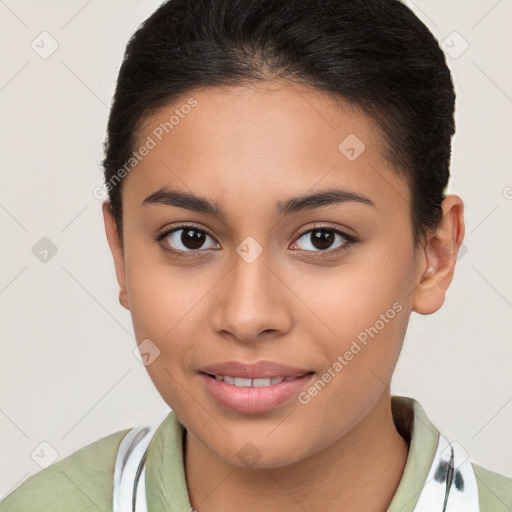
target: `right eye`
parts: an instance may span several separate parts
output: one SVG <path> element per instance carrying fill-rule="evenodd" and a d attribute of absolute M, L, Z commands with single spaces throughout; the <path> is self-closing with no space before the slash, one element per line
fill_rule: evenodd
<path fill-rule="evenodd" d="M 165 240 L 167 250 L 179 256 L 188 257 L 188 253 L 199 252 L 200 249 L 210 249 L 220 247 L 217 242 L 213 241 L 218 247 L 202 247 L 208 237 L 212 239 L 214 238 L 205 231 L 205 230 L 197 228 L 196 226 L 184 225 L 180 225 L 169 230 L 157 236 L 156 240 L 160 242 Z"/>

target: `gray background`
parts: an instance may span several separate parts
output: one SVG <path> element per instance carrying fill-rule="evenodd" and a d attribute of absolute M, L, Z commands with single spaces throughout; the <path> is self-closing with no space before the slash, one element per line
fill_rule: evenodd
<path fill-rule="evenodd" d="M 0 316 L 2 328 L 2 356 L 0 360 L 0 477 L 0 498 L 58 456 L 59 460 L 87 444 L 116 431 L 144 423 L 158 423 L 169 411 L 133 351 L 136 346 L 129 313 L 118 302 L 118 287 L 102 221 L 101 204 L 92 191 L 102 184 L 102 147 L 109 106 L 125 44 L 135 29 L 161 2 L 146 0 L 78 0 L 56 1 L 0 0 L 0 34 L 2 61 L 0 72 L 0 140 L 1 162 L 0 223 L 2 234 L 0 289 Z M 512 0 L 417 0 L 406 2 L 443 44 L 454 79 L 457 95 L 457 130 L 454 140 L 450 191 L 464 198 L 466 210 L 466 236 L 453 281 L 442 309 L 432 316 L 412 315 L 405 343 L 392 383 L 391 393 L 416 397 L 441 433 L 462 445 L 477 464 L 512 477 L 512 276 L 511 267 L 512 155 L 511 151 L 512 77 Z M 48 252 L 44 263 L 36 251 L 54 246 L 57 253 Z M 53 44 L 59 47 L 49 56 Z"/>

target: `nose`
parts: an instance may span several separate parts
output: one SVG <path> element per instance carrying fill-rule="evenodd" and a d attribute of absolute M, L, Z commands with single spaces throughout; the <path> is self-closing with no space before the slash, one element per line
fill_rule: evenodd
<path fill-rule="evenodd" d="M 212 327 L 216 332 L 225 337 L 230 337 L 240 342 L 249 343 L 264 339 L 276 338 L 283 335 L 290 329 L 292 322 L 289 305 L 293 295 L 279 275 L 278 267 L 269 261 L 266 254 L 262 253 L 252 261 L 236 254 L 233 267 L 215 289 L 215 296 L 213 296 Z"/>

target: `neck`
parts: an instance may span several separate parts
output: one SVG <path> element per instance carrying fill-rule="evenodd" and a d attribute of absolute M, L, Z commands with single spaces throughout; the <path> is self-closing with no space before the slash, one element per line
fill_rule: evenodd
<path fill-rule="evenodd" d="M 326 512 L 357 512 L 361 510 L 379 512 L 385 512 L 393 498 L 401 479 L 407 458 L 409 446 L 396 429 L 391 410 L 391 398 L 387 390 L 364 419 L 350 432 L 327 448 L 291 465 L 275 468 L 241 468 L 232 466 L 219 459 L 188 433 L 185 440 L 185 471 L 191 506 L 198 512 L 220 512 L 228 509 L 259 512 L 319 510 Z"/>

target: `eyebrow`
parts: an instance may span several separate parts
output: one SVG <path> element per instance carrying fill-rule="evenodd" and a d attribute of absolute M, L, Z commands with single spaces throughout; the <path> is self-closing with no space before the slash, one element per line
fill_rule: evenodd
<path fill-rule="evenodd" d="M 275 213 L 277 217 L 282 217 L 292 214 L 331 205 L 353 202 L 365 204 L 376 208 L 375 204 L 368 197 L 347 189 L 327 189 L 321 191 L 306 195 L 291 198 L 283 202 L 279 201 L 276 205 Z M 189 210 L 203 213 L 212 214 L 222 219 L 226 218 L 225 214 L 220 205 L 214 201 L 191 193 L 176 190 L 172 190 L 167 187 L 161 187 L 160 189 L 152 193 L 143 200 L 142 206 L 155 204 L 160 205 L 181 207 Z"/>

